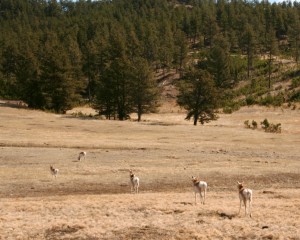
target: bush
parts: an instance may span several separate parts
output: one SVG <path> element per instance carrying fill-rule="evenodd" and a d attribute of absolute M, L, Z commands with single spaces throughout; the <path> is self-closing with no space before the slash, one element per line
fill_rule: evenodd
<path fill-rule="evenodd" d="M 251 124 L 253 125 L 250 125 L 249 120 L 245 120 L 247 121 L 244 121 L 244 124 L 245 128 L 251 129 L 250 128 L 254 130 L 255 129 L 257 129 L 257 122 L 254 120 L 253 119 Z"/>
<path fill-rule="evenodd" d="M 263 123 L 262 121 L 261 124 L 262 128 L 265 130 L 270 127 L 270 124 L 267 119 L 264 119 Z"/>
<path fill-rule="evenodd" d="M 265 97 L 260 100 L 259 103 L 260 105 L 267 106 L 280 106 L 285 102 L 285 98 L 283 94 L 281 92 L 280 94 L 273 96 L 269 94 Z"/>
<path fill-rule="evenodd" d="M 290 101 L 295 102 L 300 102 L 300 91 L 296 91 L 295 93 L 294 91 L 289 99 Z"/>
<path fill-rule="evenodd" d="M 247 121 L 244 121 L 244 124 L 245 128 L 251 128 L 250 123 L 249 125 L 249 120 L 245 120 Z"/>
<path fill-rule="evenodd" d="M 72 116 L 80 118 L 92 118 L 95 117 L 91 114 L 88 114 L 82 113 L 80 110 L 79 112 L 75 112 L 71 114 Z"/>
<path fill-rule="evenodd" d="M 252 120 L 252 127 L 253 129 L 257 129 L 257 122 L 254 120 Z"/>
<path fill-rule="evenodd" d="M 267 119 L 264 119 L 263 123 L 262 121 L 261 124 L 262 128 L 266 131 L 264 132 L 277 133 L 281 133 L 281 123 L 276 124 L 270 123 L 269 123 Z"/>
<path fill-rule="evenodd" d="M 253 105 L 257 103 L 256 99 L 252 96 L 248 96 L 246 99 L 246 105 L 248 106 Z"/>
<path fill-rule="evenodd" d="M 232 103 L 227 106 L 226 105 L 223 109 L 223 113 L 228 114 L 230 114 L 234 112 L 234 111 L 238 111 L 240 108 L 241 103 L 237 102 L 233 103 Z"/>
<path fill-rule="evenodd" d="M 293 79 L 292 80 L 291 88 L 293 88 L 291 89 L 296 88 L 300 86 L 300 77 L 298 77 Z"/>
<path fill-rule="evenodd" d="M 233 111 L 231 107 L 226 106 L 226 107 L 223 108 L 223 113 L 227 114 L 231 114 Z"/>

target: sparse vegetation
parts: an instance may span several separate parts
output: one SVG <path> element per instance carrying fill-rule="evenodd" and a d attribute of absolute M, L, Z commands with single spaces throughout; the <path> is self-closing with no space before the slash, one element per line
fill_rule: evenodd
<path fill-rule="evenodd" d="M 83 113 L 80 111 L 76 112 L 75 112 L 71 114 L 72 116 L 82 118 L 91 118 L 96 117 L 90 113 L 90 114 Z"/>
<path fill-rule="evenodd" d="M 279 107 L 280 106 L 284 103 L 285 103 L 285 96 L 281 93 L 278 94 L 274 96 L 273 96 L 269 94 L 267 94 L 267 96 L 261 98 L 258 103 L 261 105 L 266 106 L 275 106 Z"/>
<path fill-rule="evenodd" d="M 245 128 L 254 129 L 252 130 L 257 129 L 257 122 L 254 120 L 253 119 L 250 126 L 249 120 L 245 120 L 247 121 L 244 121 L 244 124 Z"/>
<path fill-rule="evenodd" d="M 249 120 L 246 120 L 244 123 L 245 128 L 251 128 L 251 125 L 249 124 Z"/>
<path fill-rule="evenodd" d="M 252 120 L 252 127 L 253 129 L 257 129 L 257 122 L 254 120 Z"/>
<path fill-rule="evenodd" d="M 261 122 L 262 130 L 263 128 L 265 132 L 276 133 L 281 133 L 281 123 L 276 124 L 270 123 L 269 122 L 267 119 L 265 119 Z"/>
<path fill-rule="evenodd" d="M 261 122 L 261 126 L 262 128 L 265 132 L 276 133 L 281 133 L 281 123 L 276 124 L 270 123 L 269 122 L 267 119 L 265 119 Z M 252 129 L 254 130 L 258 128 L 258 125 L 256 121 L 254 120 L 253 119 L 250 126 L 250 120 L 245 120 L 244 123 L 245 128 Z"/>
<path fill-rule="evenodd" d="M 292 89 L 296 88 L 300 86 L 300 77 L 295 77 L 297 78 L 293 78 L 292 81 L 291 87 Z"/>

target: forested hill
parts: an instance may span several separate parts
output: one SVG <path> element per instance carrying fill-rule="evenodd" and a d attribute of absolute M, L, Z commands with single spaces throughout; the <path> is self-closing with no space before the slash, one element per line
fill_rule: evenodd
<path fill-rule="evenodd" d="M 169 1 L 165 0 L 128 0 L 80 1 L 74 2 L 66 0 L 0 0 L 0 98 L 19 99 L 27 103 L 29 107 L 64 112 L 74 106 L 89 100 L 100 113 L 108 118 L 126 119 L 130 113 L 136 112 L 140 116 L 144 113 L 156 110 L 161 89 L 154 76 L 158 72 L 166 74 L 172 70 L 177 72 L 184 79 L 187 69 L 195 68 L 202 73 L 187 76 L 199 76 L 213 80 L 211 87 L 226 94 L 221 98 L 230 101 L 239 94 L 232 91 L 238 87 L 240 82 L 247 80 L 251 83 L 244 93 L 249 104 L 258 102 L 257 90 L 253 96 L 253 89 L 260 86 L 261 96 L 272 88 L 274 75 L 280 66 L 275 64 L 275 57 L 282 59 L 291 59 L 297 63 L 299 58 L 300 24 L 300 3 L 287 2 L 270 4 L 266 1 L 218 0 Z M 281 78 L 298 76 L 298 69 L 294 68 Z M 299 91 L 288 96 L 288 101 L 299 100 Z M 293 83 L 296 90 L 299 85 L 297 78 Z M 178 101 L 185 107 L 186 102 Z M 183 84 L 178 88 L 184 91 Z M 266 56 L 264 61 L 261 56 Z"/>

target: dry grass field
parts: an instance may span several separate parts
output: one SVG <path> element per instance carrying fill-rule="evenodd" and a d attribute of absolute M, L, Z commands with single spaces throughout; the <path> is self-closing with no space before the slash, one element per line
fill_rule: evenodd
<path fill-rule="evenodd" d="M 88 118 L 76 118 L 71 115 L 58 115 L 25 109 L 17 109 L 1 101 L 0 106 L 0 239 L 158 239 L 300 239 L 300 110 L 279 109 L 254 107 L 242 109 L 230 115 L 220 115 L 219 120 L 203 126 L 193 126 L 191 122 L 185 122 L 183 113 L 162 113 L 143 116 L 143 122 L 129 121 L 111 121 Z M 244 211 L 237 215 L 239 202 L 236 184 L 237 179 L 254 191 L 252 218 L 244 216 Z M 209 186 L 205 205 L 195 205 L 191 179 L 192 174 L 207 182 Z M 266 133 L 260 129 L 254 130 L 244 128 L 244 120 L 262 122 L 266 117 L 271 123 L 282 123 L 282 134 Z M 140 179 L 140 194 L 130 194 L 129 175 L 128 169 L 133 169 Z M 60 170 L 56 179 L 51 175 L 49 169 L 50 163 Z M 87 158 L 79 162 L 76 157 L 80 151 L 87 151 Z"/>

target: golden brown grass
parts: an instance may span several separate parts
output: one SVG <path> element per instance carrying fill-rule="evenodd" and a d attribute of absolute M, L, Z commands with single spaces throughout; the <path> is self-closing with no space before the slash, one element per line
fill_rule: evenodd
<path fill-rule="evenodd" d="M 300 175 L 300 112 L 285 109 L 245 108 L 231 115 L 222 115 L 218 121 L 202 126 L 194 127 L 191 122 L 184 121 L 184 115 L 180 113 L 147 114 L 142 122 L 129 121 L 123 122 L 75 118 L 70 115 L 65 116 L 8 107 L 1 105 L 0 110 L 0 239 L 299 239 Z M 239 201 L 236 186 L 236 180 L 242 181 L 254 191 L 253 218 L 244 217 L 244 212 L 237 216 Z M 246 130 L 243 125 L 245 120 L 255 120 L 259 122 L 265 118 L 274 123 L 282 123 L 282 134 L 265 133 L 261 130 Z M 195 205 L 191 180 L 193 174 L 208 182 L 207 205 Z M 140 195 L 129 194 L 130 190 L 128 169 L 133 169 L 140 179 Z M 50 163 L 60 170 L 56 179 L 51 176 L 49 168 Z M 77 161 L 78 152 L 85 150 L 88 154 L 85 161 Z"/>

